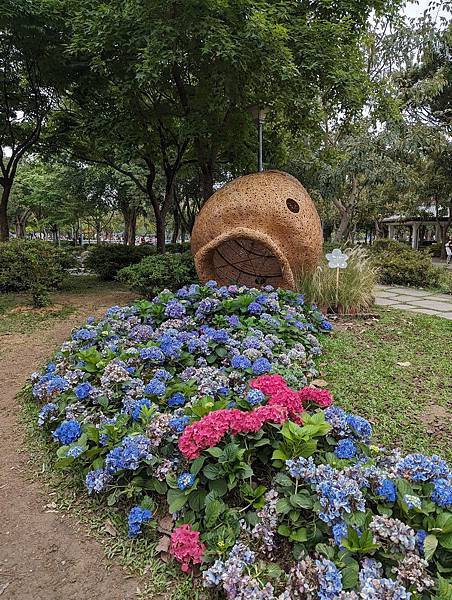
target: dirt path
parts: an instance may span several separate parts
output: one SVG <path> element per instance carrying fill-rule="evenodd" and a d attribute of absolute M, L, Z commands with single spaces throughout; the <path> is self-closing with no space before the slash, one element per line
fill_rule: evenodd
<path fill-rule="evenodd" d="M 1 599 L 40 600 L 120 600 L 136 598 L 137 582 L 129 577 L 119 565 L 108 565 L 101 545 L 90 538 L 86 530 L 77 527 L 75 520 L 66 514 L 49 510 L 47 506 L 51 500 L 40 482 L 30 482 L 27 455 L 23 449 L 24 435 L 19 418 L 19 408 L 15 397 L 32 371 L 38 368 L 69 335 L 70 331 L 88 316 L 101 314 L 109 305 L 127 303 L 130 299 L 128 292 L 107 292 L 100 295 L 95 294 L 60 296 L 58 302 L 69 302 L 77 308 L 76 312 L 64 321 L 48 322 L 45 327 L 30 334 L 1 335 L 0 380 L 0 595 Z"/>

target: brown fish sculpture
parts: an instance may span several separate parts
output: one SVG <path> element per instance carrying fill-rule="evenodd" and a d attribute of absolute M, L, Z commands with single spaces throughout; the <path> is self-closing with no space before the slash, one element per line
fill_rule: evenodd
<path fill-rule="evenodd" d="M 216 280 L 219 285 L 237 284 L 252 287 L 264 285 L 293 289 L 298 275 L 303 272 L 312 272 L 318 264 L 322 251 L 323 239 L 321 223 L 313 201 L 299 181 L 289 174 L 279 171 L 265 171 L 237 178 L 214 193 L 203 206 L 196 220 L 192 234 L 191 245 L 197 272 L 201 281 Z"/>

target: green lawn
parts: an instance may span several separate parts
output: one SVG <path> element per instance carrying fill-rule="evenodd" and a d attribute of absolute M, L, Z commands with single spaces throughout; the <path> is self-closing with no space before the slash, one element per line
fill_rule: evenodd
<path fill-rule="evenodd" d="M 413 315 L 407 312 L 375 308 L 376 319 L 344 321 L 338 323 L 334 335 L 323 341 L 324 351 L 320 365 L 322 376 L 328 383 L 337 403 L 347 409 L 367 417 L 374 426 L 374 439 L 377 444 L 396 445 L 410 451 L 438 452 L 450 461 L 452 456 L 452 322 L 436 317 Z"/>

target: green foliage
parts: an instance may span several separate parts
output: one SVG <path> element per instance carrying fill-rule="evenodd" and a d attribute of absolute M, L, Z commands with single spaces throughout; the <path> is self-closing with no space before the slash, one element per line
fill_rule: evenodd
<path fill-rule="evenodd" d="M 185 252 L 178 254 L 167 254 L 151 256 L 144 258 L 140 263 L 121 269 L 118 274 L 118 280 L 147 296 L 151 296 L 159 290 L 165 288 L 173 290 L 196 281 L 197 277 L 191 252 Z"/>
<path fill-rule="evenodd" d="M 37 240 L 13 240 L 0 243 L 0 292 L 19 291 L 31 291 L 35 306 L 45 306 L 48 302 L 47 291 L 60 288 L 66 277 L 66 269 L 73 265 L 73 260 L 71 256 L 51 243 Z"/>
<path fill-rule="evenodd" d="M 402 243 L 391 240 L 379 240 L 372 245 L 373 263 L 378 267 L 380 275 L 380 282 L 384 284 L 403 285 L 417 287 L 429 287 L 434 288 L 439 286 L 444 280 L 443 269 L 433 266 L 430 254 L 419 252 Z"/>
<path fill-rule="evenodd" d="M 150 245 L 128 246 L 117 244 L 108 244 L 104 245 L 97 245 L 90 248 L 88 257 L 85 261 L 85 267 L 99 275 L 102 280 L 113 280 L 122 268 L 138 263 L 145 257 L 155 254 L 156 248 Z"/>
<path fill-rule="evenodd" d="M 339 310 L 346 313 L 352 313 L 364 311 L 372 305 L 374 300 L 373 290 L 378 280 L 378 270 L 363 249 L 356 247 L 351 249 L 345 246 L 344 250 L 349 256 L 348 265 L 346 269 L 340 271 L 338 302 L 336 302 L 336 269 L 329 268 L 325 258 L 313 273 L 301 276 L 298 282 L 298 290 L 305 294 L 307 301 L 318 305 L 328 310 Z"/>

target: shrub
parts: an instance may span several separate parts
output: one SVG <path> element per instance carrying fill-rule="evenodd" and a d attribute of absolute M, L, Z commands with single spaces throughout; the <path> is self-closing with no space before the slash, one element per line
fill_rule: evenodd
<path fill-rule="evenodd" d="M 372 427 L 366 419 L 332 406 L 331 393 L 305 385 L 316 373 L 313 358 L 321 351 L 315 335 L 331 329 L 318 310 L 304 304 L 302 295 L 268 287 L 256 291 L 234 286 L 218 288 L 212 285 L 202 287 L 194 285 L 127 307 L 111 307 L 99 323 L 91 322 L 73 332 L 70 345 L 66 343 L 42 375 L 34 375 L 33 395 L 40 408 L 38 422 L 54 441 L 57 468 L 83 476 L 89 493 L 102 498 L 122 514 L 131 538 L 143 535 L 158 540 L 156 521 L 169 512 L 174 520 L 164 542 L 185 573 L 201 567 L 204 586 L 226 594 L 227 599 L 264 598 L 270 600 L 299 598 L 350 599 L 365 598 L 410 599 L 450 598 L 452 587 L 447 581 L 452 543 L 452 475 L 446 463 L 438 456 L 428 457 L 418 453 L 406 455 L 371 445 Z"/>
<path fill-rule="evenodd" d="M 118 274 L 118 280 L 146 296 L 152 296 L 157 290 L 166 288 L 172 290 L 196 280 L 197 276 L 195 270 L 193 258 L 190 252 L 186 252 L 179 254 L 172 254 L 168 253 L 161 255 L 157 255 L 144 258 L 140 263 L 122 269 Z"/>
<path fill-rule="evenodd" d="M 85 268 L 98 274 L 101 279 L 106 280 L 114 280 L 119 270 L 126 266 L 138 263 L 145 257 L 156 253 L 156 247 L 151 245 L 127 246 L 119 244 L 108 244 L 104 245 L 98 245 L 90 247 L 88 255 L 84 263 Z"/>
<path fill-rule="evenodd" d="M 36 299 L 36 303 L 42 306 L 48 303 L 47 292 L 53 289 L 59 289 L 66 278 L 66 270 L 74 264 L 72 257 L 52 243 L 38 240 L 12 240 L 0 243 L 0 291 L 4 292 L 19 291 L 31 291 Z"/>
<path fill-rule="evenodd" d="M 347 268 L 340 271 L 340 281 L 338 299 L 339 311 L 347 313 L 354 313 L 368 309 L 374 302 L 373 292 L 378 279 L 378 270 L 364 250 L 358 247 L 351 248 L 344 248 L 345 253 L 349 256 Z M 307 301 L 313 303 L 330 310 L 336 310 L 336 270 L 329 268 L 325 257 L 321 264 L 313 273 L 302 276 L 298 282 L 298 290 L 305 294 Z"/>
<path fill-rule="evenodd" d="M 383 284 L 402 285 L 418 287 L 426 287 L 437 288 L 442 278 L 443 270 L 433 265 L 430 254 L 428 253 L 416 251 L 404 244 L 393 240 L 378 240 L 372 247 L 373 260 L 375 265 L 378 266 L 380 274 L 380 282 Z"/>

